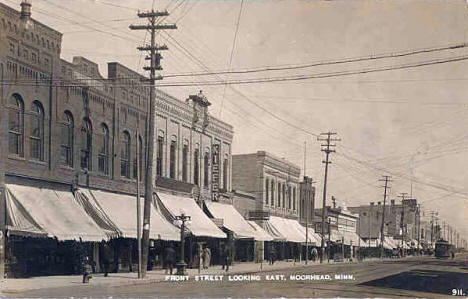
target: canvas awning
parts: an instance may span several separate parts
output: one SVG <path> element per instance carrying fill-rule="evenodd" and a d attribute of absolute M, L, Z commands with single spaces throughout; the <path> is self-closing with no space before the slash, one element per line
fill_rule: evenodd
<path fill-rule="evenodd" d="M 304 237 L 304 243 L 305 241 L 305 237 L 307 234 L 308 243 L 313 244 L 311 245 L 316 245 L 321 243 L 321 237 L 317 234 L 315 232 L 313 228 L 311 227 L 308 228 L 307 233 L 306 231 L 306 227 L 301 225 L 298 221 L 292 220 L 291 224 L 298 230 L 299 230 Z"/>
<path fill-rule="evenodd" d="M 295 242 L 300 243 L 305 242 L 305 235 L 299 230 L 294 222 L 300 225 L 296 220 L 288 219 L 280 217 L 274 216 L 270 216 L 270 219 L 268 220 L 275 229 L 284 237 L 286 241 L 291 242 Z"/>
<path fill-rule="evenodd" d="M 100 241 L 107 238 L 112 232 L 101 229 L 76 201 L 71 191 L 65 191 L 52 188 L 41 188 L 37 187 L 12 184 L 6 184 L 6 194 L 8 217 L 8 228 L 11 234 L 26 235 L 37 235 L 42 236 L 55 237 L 59 240 L 94 241 Z"/>
<path fill-rule="evenodd" d="M 356 232 L 352 231 L 341 231 L 339 232 L 343 235 L 344 241 L 345 244 L 348 245 L 358 246 L 359 242 L 361 242 L 361 244 L 364 244 L 364 241 L 358 239 L 360 239 Z"/>
<path fill-rule="evenodd" d="M 330 234 L 326 234 L 326 238 L 330 241 L 334 243 L 340 243 L 344 237 L 342 233 L 336 230 L 331 230 Z"/>
<path fill-rule="evenodd" d="M 206 200 L 205 204 L 208 210 L 212 215 L 213 217 L 223 219 L 223 226 L 227 229 L 235 233 L 235 238 L 239 239 L 244 238 L 254 238 L 256 234 L 255 233 L 251 226 L 233 206 L 229 204 L 225 204 L 217 202 L 207 201 Z"/>
<path fill-rule="evenodd" d="M 269 234 L 254 221 L 253 220 L 249 220 L 248 223 L 253 229 L 255 232 L 255 240 L 260 241 L 270 241 L 274 240 L 274 237 Z"/>
<path fill-rule="evenodd" d="M 274 241 L 286 241 L 286 237 L 282 235 L 278 229 L 276 229 L 274 225 L 268 220 L 264 222 L 265 230 L 268 234 L 272 236 Z"/>
<path fill-rule="evenodd" d="M 164 207 L 173 219 L 177 216 L 184 214 L 191 217 L 190 221 L 187 222 L 187 227 L 193 235 L 200 237 L 227 238 L 225 233 L 219 229 L 201 209 L 197 204 L 193 198 L 162 193 L 158 193 L 158 197 Z"/>
<path fill-rule="evenodd" d="M 80 193 L 86 197 L 90 205 L 94 206 L 94 210 L 99 212 L 100 215 L 105 214 L 105 217 L 100 216 L 101 219 L 105 219 L 103 222 L 114 227 L 118 230 L 118 235 L 125 238 L 137 238 L 137 204 L 135 196 L 126 195 L 96 190 L 80 190 Z M 180 230 L 165 219 L 153 205 L 152 206 L 150 217 L 150 239 L 173 240 L 180 240 Z M 142 197 L 141 202 L 141 221 L 143 224 L 143 212 L 144 200 Z"/>

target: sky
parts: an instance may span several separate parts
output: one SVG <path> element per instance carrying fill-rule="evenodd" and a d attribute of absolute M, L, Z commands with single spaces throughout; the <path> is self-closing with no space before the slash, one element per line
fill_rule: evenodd
<path fill-rule="evenodd" d="M 355 206 L 383 200 L 382 175 L 392 175 L 389 199 L 399 200 L 398 193 L 406 192 L 418 200 L 426 214 L 433 210 L 438 211 L 441 220 L 453 225 L 466 240 L 468 236 L 468 170 L 468 60 L 449 63 L 356 75 L 296 81 L 235 85 L 203 86 L 204 81 L 263 78 L 327 73 L 402 65 L 468 55 L 467 47 L 409 56 L 335 65 L 328 65 L 292 70 L 233 75 L 178 77 L 164 79 L 161 84 L 180 82 L 199 82 L 198 86 L 160 88 L 182 100 L 202 90 L 212 103 L 210 114 L 234 126 L 233 154 L 265 150 L 294 163 L 303 169 L 305 152 L 305 174 L 317 181 L 316 207 L 321 206 L 324 166 L 321 161 L 325 158 L 315 134 L 330 131 L 337 132 L 340 139 L 331 158 L 327 197 L 336 196 L 339 205 Z M 168 44 L 169 50 L 163 52 L 163 75 L 169 75 L 222 70 L 241 70 L 279 66 L 291 66 L 440 47 L 467 42 L 468 20 L 467 2 L 460 0 L 378 0 L 284 1 L 244 0 L 156 0 L 153 7 L 158 10 L 166 9 L 172 14 L 163 21 L 177 24 L 178 28 L 157 35 L 158 44 Z M 129 30 L 128 25 L 145 23 L 135 15 L 152 7 L 152 0 L 33 0 L 33 17 L 63 33 L 62 58 L 71 61 L 73 56 L 83 56 L 99 64 L 101 74 L 106 76 L 106 62 L 117 61 L 141 73 L 145 61 L 137 49 L 148 37 L 145 33 Z M 3 0 L 5 4 L 19 9 L 20 0 Z"/>

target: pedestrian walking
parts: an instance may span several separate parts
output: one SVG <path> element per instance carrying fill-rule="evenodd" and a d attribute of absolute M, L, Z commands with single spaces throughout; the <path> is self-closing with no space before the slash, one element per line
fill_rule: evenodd
<path fill-rule="evenodd" d="M 226 253 L 226 249 L 224 244 L 221 244 L 219 253 L 219 257 L 222 268 L 222 270 L 224 270 L 226 265 L 226 259 L 225 255 Z"/>
<path fill-rule="evenodd" d="M 317 258 L 318 254 L 317 250 L 314 246 L 311 251 L 311 255 L 312 261 L 314 261 L 315 262 Z"/>
<path fill-rule="evenodd" d="M 89 281 L 92 277 L 92 265 L 90 260 L 88 256 L 85 256 L 83 259 L 82 265 L 83 271 L 83 278 L 82 282 L 85 283 L 89 283 Z"/>
<path fill-rule="evenodd" d="M 226 246 L 225 249 L 224 258 L 225 256 L 225 264 L 226 268 L 225 269 L 227 273 L 228 271 L 232 261 L 232 252 L 230 246 Z"/>
<path fill-rule="evenodd" d="M 276 259 L 276 251 L 273 245 L 272 245 L 269 252 L 269 264 L 272 265 L 273 265 Z"/>
<path fill-rule="evenodd" d="M 106 243 L 108 242 L 104 242 L 103 245 L 102 250 L 103 254 L 102 265 L 103 265 L 104 277 L 107 277 L 108 275 L 109 270 L 111 262 L 113 259 L 113 251 L 112 253 L 110 246 Z"/>
<path fill-rule="evenodd" d="M 172 275 L 175 262 L 176 258 L 176 253 L 173 247 L 172 248 L 172 244 L 169 244 L 169 246 L 165 248 L 164 254 L 165 274 L 167 274 L 169 269 L 169 274 Z"/>
<path fill-rule="evenodd" d="M 208 269 L 210 265 L 211 259 L 211 251 L 209 247 L 208 246 L 204 246 L 206 247 L 203 250 L 203 269 Z"/>

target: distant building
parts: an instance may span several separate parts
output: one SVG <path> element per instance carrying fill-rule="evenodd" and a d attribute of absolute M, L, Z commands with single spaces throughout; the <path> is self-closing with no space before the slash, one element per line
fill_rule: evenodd
<path fill-rule="evenodd" d="M 301 181 L 299 186 L 300 190 L 299 219 L 301 224 L 305 226 L 308 221 L 309 226 L 313 227 L 314 220 L 315 198 L 315 188 L 312 184 L 312 178 L 304 176 L 302 183 Z M 308 218 L 306 217 L 308 213 Z"/>

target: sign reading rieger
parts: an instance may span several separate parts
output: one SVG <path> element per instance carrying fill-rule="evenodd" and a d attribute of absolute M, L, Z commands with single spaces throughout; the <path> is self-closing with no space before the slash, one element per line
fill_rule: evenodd
<path fill-rule="evenodd" d="M 219 148 L 219 144 L 213 144 L 212 153 L 212 200 L 217 202 L 218 200 L 219 202 Z"/>

